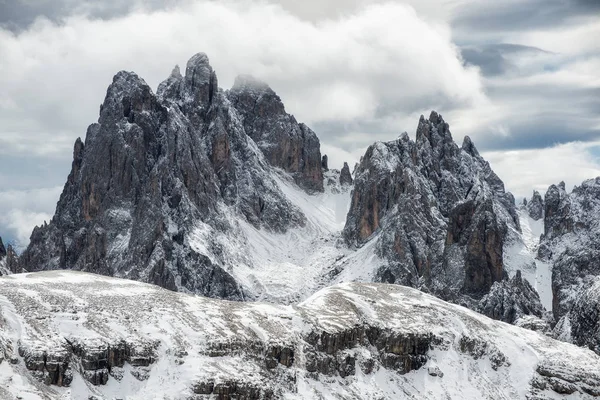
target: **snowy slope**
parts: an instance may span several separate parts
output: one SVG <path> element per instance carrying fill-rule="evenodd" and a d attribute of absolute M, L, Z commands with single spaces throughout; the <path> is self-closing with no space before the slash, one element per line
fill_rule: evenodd
<path fill-rule="evenodd" d="M 376 399 L 520 399 L 589 398 L 600 393 L 600 357 L 588 350 L 554 340 L 530 331 L 489 319 L 467 309 L 447 303 L 413 289 L 395 285 L 346 283 L 321 290 L 296 306 L 229 302 L 168 291 L 148 284 L 70 271 L 54 271 L 0 277 L 0 308 L 2 312 L 0 330 L 0 395 L 1 399 L 80 399 L 147 398 L 176 399 L 201 398 L 201 394 L 229 394 L 257 398 L 311 399 L 315 398 Z M 41 383 L 39 379 L 56 383 L 51 386 Z M 70 382 L 69 387 L 55 385 Z"/>
<path fill-rule="evenodd" d="M 542 304 L 547 311 L 552 311 L 552 274 L 551 265 L 536 258 L 540 242 L 540 237 L 544 232 L 543 218 L 537 221 L 530 217 L 526 209 L 521 208 L 517 209 L 521 230 L 521 232 L 517 232 L 513 229 L 509 235 L 510 238 L 505 245 L 503 254 L 505 267 L 510 277 L 514 276 L 517 270 L 521 270 L 522 276 L 535 288 L 539 295 Z"/>
<path fill-rule="evenodd" d="M 293 228 L 284 233 L 279 233 L 257 228 L 239 218 L 224 206 L 222 213 L 228 217 L 229 224 L 235 228 L 234 234 L 224 234 L 203 223 L 198 223 L 196 227 L 188 236 L 191 247 L 199 253 L 207 255 L 214 262 L 224 261 L 223 266 L 242 286 L 251 299 L 288 304 L 300 301 L 333 281 L 372 281 L 372 273 L 382 262 L 375 255 L 371 245 L 354 252 L 342 243 L 341 232 L 344 226 L 350 202 L 351 186 L 339 184 L 339 171 L 333 170 L 325 173 L 325 192 L 310 194 L 300 188 L 282 171 L 274 172 L 272 177 L 287 199 L 302 212 L 306 219 L 305 226 Z M 219 245 L 210 246 L 206 244 L 216 240 Z"/>

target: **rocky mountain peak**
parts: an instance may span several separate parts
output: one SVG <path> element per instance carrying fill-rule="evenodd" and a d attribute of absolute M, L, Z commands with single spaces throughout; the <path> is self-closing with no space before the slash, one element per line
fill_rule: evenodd
<path fill-rule="evenodd" d="M 245 74 L 241 74 L 236 77 L 232 86 L 231 91 L 236 92 L 251 92 L 256 98 L 262 95 L 277 97 L 276 101 L 277 105 L 281 107 L 281 111 L 284 112 L 285 110 L 283 103 L 279 97 L 270 87 L 267 83 L 251 75 Z"/>
<path fill-rule="evenodd" d="M 473 157 L 480 157 L 479 153 L 476 148 L 474 144 L 469 136 L 465 136 L 462 144 L 461 149 Z"/>
<path fill-rule="evenodd" d="M 544 317 L 545 311 L 540 301 L 539 295 L 533 287 L 527 280 L 523 279 L 521 271 L 517 270 L 513 278 L 506 280 L 495 282 L 488 293 L 484 297 L 479 304 L 478 311 L 486 316 L 512 324 L 518 319 L 527 316 L 532 316 L 541 319 Z"/>
<path fill-rule="evenodd" d="M 0 238 L 0 259 L 4 258 L 6 255 L 7 254 L 6 249 L 3 242 L 1 236 Z"/>
<path fill-rule="evenodd" d="M 448 125 L 438 113 L 432 112 L 429 119 L 420 118 L 415 143 L 405 135 L 395 141 L 375 144 L 368 148 L 355 173 L 352 200 L 343 234 L 349 244 L 361 246 L 372 240 L 376 241 L 379 255 L 388 262 L 378 270 L 377 279 L 432 290 L 444 298 L 458 298 L 463 294 L 473 298 L 480 298 L 489 291 L 493 283 L 504 279 L 503 248 L 511 225 L 516 231 L 520 229 L 512 195 L 505 192 L 503 183 L 493 172 L 487 162 L 480 157 L 469 138 L 462 150 L 454 143 Z"/>
<path fill-rule="evenodd" d="M 152 111 L 159 106 L 155 99 L 151 89 L 143 79 L 133 72 L 120 71 L 113 77 L 113 81 L 108 87 L 105 99 L 101 106 L 99 121 L 101 123 L 112 121 L 118 121 L 125 116 L 129 122 L 133 122 L 136 114 L 140 114 L 144 111 Z"/>
<path fill-rule="evenodd" d="M 430 114 L 429 119 L 425 119 L 421 114 L 416 134 L 416 142 L 418 146 L 427 142 L 431 148 L 438 148 L 447 143 L 454 143 L 450 132 L 449 125 L 444 120 L 442 116 L 433 110 Z"/>
<path fill-rule="evenodd" d="M 531 218 L 536 221 L 542 219 L 544 216 L 544 201 L 541 196 L 539 192 L 534 190 L 531 199 L 525 205 L 528 213 Z"/>
<path fill-rule="evenodd" d="M 556 185 L 551 185 L 546 192 L 544 199 L 544 234 L 547 239 L 569 232 L 572 230 L 573 225 L 570 213 L 570 205 L 569 196 L 566 194 L 564 181 Z"/>
<path fill-rule="evenodd" d="M 348 165 L 347 162 L 344 162 L 343 167 L 341 170 L 339 180 L 341 185 L 352 185 L 353 181 L 351 173 Z"/>
<path fill-rule="evenodd" d="M 199 53 L 191 57 L 187 63 L 184 81 L 187 94 L 192 94 L 192 103 L 198 107 L 203 108 L 207 107 L 218 89 L 218 84 L 216 74 L 213 70 L 209 62 L 207 55 L 203 53 Z"/>
<path fill-rule="evenodd" d="M 270 164 L 291 174 L 299 185 L 310 191 L 323 191 L 323 171 L 319 140 L 315 133 L 305 125 L 297 122 L 293 115 L 286 113 L 282 100 L 268 85 L 248 75 L 243 75 L 236 78 L 234 85 L 227 93 L 228 98 L 241 116 L 241 120 L 247 135 L 251 137 L 261 150 Z"/>
<path fill-rule="evenodd" d="M 79 138 L 74 145 L 72 168 L 51 223 L 35 229 L 30 244 L 19 260 L 25 270 L 75 269 L 146 281 L 171 289 L 189 291 L 215 297 L 242 299 L 245 295 L 236 281 L 226 270 L 229 261 L 217 242 L 221 235 L 238 235 L 239 228 L 233 221 L 240 218 L 255 228 L 278 232 L 304 225 L 307 217 L 288 200 L 275 180 L 277 173 L 271 166 L 284 169 L 306 190 L 323 191 L 320 145 L 315 133 L 285 112 L 278 95 L 256 97 L 255 92 L 243 89 L 227 94 L 218 88 L 216 75 L 204 53 L 198 53 L 188 61 L 184 77 L 176 67 L 154 94 L 146 82 L 134 73 L 122 71 L 116 74 L 107 90 L 97 123 L 89 126 L 84 142 Z M 210 233 L 199 248 L 195 245 L 198 230 Z"/>

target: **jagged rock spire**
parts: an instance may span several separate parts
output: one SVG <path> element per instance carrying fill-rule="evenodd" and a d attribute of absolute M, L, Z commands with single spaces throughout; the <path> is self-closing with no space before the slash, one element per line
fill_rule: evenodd
<path fill-rule="evenodd" d="M 0 259 L 4 258 L 5 257 L 7 253 L 6 254 L 6 249 L 4 245 L 1 236 L 0 239 Z"/>
<path fill-rule="evenodd" d="M 512 195 L 505 192 L 502 181 L 494 174 L 489 165 L 478 153 L 469 137 L 465 138 L 462 149 L 454 143 L 448 125 L 439 114 L 433 111 L 428 119 L 420 117 L 415 143 L 405 134 L 394 142 L 376 143 L 368 148 L 355 173 L 353 197 L 343 234 L 349 243 L 359 246 L 370 240 L 377 240 L 378 254 L 389 261 L 378 270 L 376 279 L 434 290 L 441 296 L 459 298 L 463 293 L 472 298 L 480 298 L 488 292 L 493 283 L 504 279 L 503 248 L 508 233 L 507 224 L 511 224 L 516 231 L 520 229 Z"/>
<path fill-rule="evenodd" d="M 321 166 L 324 171 L 328 171 L 328 157 L 327 155 L 323 155 L 322 157 Z"/>
<path fill-rule="evenodd" d="M 531 200 L 525 204 L 528 213 L 531 218 L 537 221 L 544 217 L 544 202 L 539 192 L 534 190 L 532 196 Z"/>
<path fill-rule="evenodd" d="M 293 115 L 288 114 L 279 96 L 265 83 L 249 75 L 242 75 L 237 77 L 232 88 L 227 94 L 234 107 L 240 112 L 245 132 L 251 137 L 261 150 L 270 164 L 292 174 L 298 184 L 309 191 L 323 191 L 323 171 L 319 140 L 315 133 L 304 124 L 297 122 Z"/>
<path fill-rule="evenodd" d="M 347 162 L 344 162 L 343 167 L 341 170 L 339 180 L 341 185 L 352 185 L 353 181 L 351 173 L 348 165 Z"/>
<path fill-rule="evenodd" d="M 324 190 L 319 142 L 314 132 L 287 114 L 279 97 L 265 85 L 251 84 L 266 92 L 251 92 L 248 78 L 228 95 L 218 87 L 216 74 L 205 53 L 197 53 L 187 63 L 184 77 L 177 66 L 159 87 L 157 95 L 136 73 L 123 71 L 116 74 L 107 90 L 97 123 L 89 126 L 84 142 L 79 138 L 74 145 L 72 169 L 50 224 L 34 229 L 30 244 L 20 259 L 21 266 L 28 270 L 69 268 L 146 281 L 171 289 L 240 300 L 253 294 L 245 291 L 228 271 L 230 261 L 220 250 L 219 236 L 240 234 L 232 221 L 239 218 L 256 228 L 279 232 L 304 225 L 305 215 L 287 199 L 274 179 L 273 165 L 290 173 L 303 188 L 312 191 Z M 199 249 L 194 240 L 199 225 L 211 231 Z"/>

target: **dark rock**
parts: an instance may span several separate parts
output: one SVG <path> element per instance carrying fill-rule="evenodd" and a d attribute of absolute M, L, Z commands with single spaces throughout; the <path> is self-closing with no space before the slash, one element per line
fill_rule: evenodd
<path fill-rule="evenodd" d="M 600 355 L 600 276 L 593 278 L 589 278 L 585 288 L 579 292 L 574 294 L 575 298 L 569 311 L 563 316 L 554 329 L 554 334 L 558 339 L 566 338 L 573 343 L 580 346 L 588 348 Z"/>
<path fill-rule="evenodd" d="M 34 376 L 47 385 L 68 386 L 71 384 L 73 378 L 72 371 L 70 364 L 70 353 L 66 347 L 60 346 L 50 349 L 45 349 L 35 345 L 31 347 L 20 343 L 18 349 L 18 353 L 23 359 L 26 367 Z"/>
<path fill-rule="evenodd" d="M 517 271 L 515 275 L 512 279 L 494 283 L 488 294 L 484 296 L 480 302 L 477 311 L 489 317 L 513 324 L 518 319 L 526 315 L 532 315 L 539 318 L 543 318 L 545 311 L 542 305 L 538 294 L 528 281 L 521 278 L 521 271 Z"/>
<path fill-rule="evenodd" d="M 576 186 L 570 194 L 566 193 L 564 182 L 550 186 L 545 195 L 544 234 L 541 239 L 538 254 L 541 259 L 552 265 L 553 314 L 557 322 L 570 311 L 578 296 L 588 288 L 600 274 L 600 265 L 597 261 L 600 257 L 600 232 L 598 228 L 597 217 L 600 212 L 600 178 L 584 181 L 581 186 Z"/>
<path fill-rule="evenodd" d="M 571 211 L 570 197 L 566 194 L 564 181 L 557 185 L 551 185 L 546 192 L 544 202 L 545 206 L 544 211 L 544 236 L 546 240 L 571 232 L 573 229 L 573 221 L 570 213 Z"/>
<path fill-rule="evenodd" d="M 6 249 L 2 241 L 2 239 L 0 236 L 0 259 L 4 258 L 5 257 L 7 253 L 6 254 Z"/>
<path fill-rule="evenodd" d="M 494 283 L 502 280 L 504 275 L 503 248 L 507 238 L 509 224 L 517 233 L 520 229 L 513 196 L 505 191 L 503 183 L 479 154 L 469 137 L 465 137 L 461 149 L 454 143 L 448 125 L 439 114 L 432 112 L 429 119 L 420 118 L 414 143 L 405 132 L 395 141 L 384 143 L 378 142 L 368 148 L 355 172 L 351 204 L 343 234 L 348 244 L 359 247 L 371 240 L 377 240 L 377 253 L 386 262 L 378 268 L 375 279 L 384 282 L 413 286 L 432 293 L 444 299 L 458 302 L 476 308 L 472 299 L 480 298 L 488 292 Z"/>
<path fill-rule="evenodd" d="M 373 327 L 357 326 L 352 329 L 334 333 L 324 332 L 320 334 L 313 332 L 304 340 L 311 346 L 305 348 L 306 368 L 308 372 L 316 372 L 327 375 L 339 375 L 343 377 L 355 374 L 357 361 L 354 357 L 347 355 L 343 351 L 360 346 L 373 346 L 377 351 L 379 363 L 383 366 L 394 370 L 402 374 L 421 368 L 427 361 L 427 354 L 430 348 L 439 343 L 437 339 L 430 335 L 416 335 L 412 334 L 404 335 Z M 373 361 L 359 362 L 362 370 L 373 370 Z"/>
<path fill-rule="evenodd" d="M 478 359 L 485 357 L 489 358 L 492 368 L 496 370 L 503 366 L 511 366 L 504 354 L 496 348 L 496 346 L 490 342 L 477 338 L 466 336 L 462 336 L 459 341 L 459 348 L 461 352 L 471 355 L 473 358 Z"/>
<path fill-rule="evenodd" d="M 323 154 L 321 162 L 321 166 L 324 171 L 328 171 L 329 170 L 328 165 L 328 156 Z"/>
<path fill-rule="evenodd" d="M 353 181 L 347 162 L 344 162 L 343 167 L 341 170 L 340 175 L 340 184 L 343 185 L 352 185 Z"/>
<path fill-rule="evenodd" d="M 527 202 L 524 200 L 527 211 L 530 217 L 536 221 L 544 218 L 544 201 L 538 191 L 534 191 L 532 196 L 531 201 Z"/>
<path fill-rule="evenodd" d="M 85 143 L 79 139 L 75 142 L 72 167 L 52 220 L 49 224 L 34 229 L 29 246 L 20 257 L 18 269 L 30 270 L 73 269 L 145 281 L 173 290 L 184 290 L 208 296 L 240 300 L 247 297 L 233 277 L 226 271 L 227 263 L 217 243 L 206 243 L 206 249 L 215 249 L 214 254 L 199 254 L 190 243 L 189 236 L 199 222 L 225 234 L 235 229 L 219 208 L 223 204 L 258 228 L 281 232 L 306 223 L 303 213 L 289 202 L 271 177 L 270 168 L 257 151 L 255 140 L 270 163 L 292 174 L 300 185 L 311 191 L 323 191 L 323 180 L 318 137 L 310 129 L 286 113 L 278 96 L 267 87 L 241 79 L 227 95 L 219 89 L 216 76 L 205 54 L 197 54 L 187 62 L 185 77 L 175 68 L 168 79 L 161 83 L 156 96 L 142 79 L 130 72 L 120 72 L 114 77 L 101 107 L 99 121 L 88 128 Z"/>
<path fill-rule="evenodd" d="M 308 190 L 315 191 L 323 191 L 322 161 L 319 140 L 314 132 L 304 124 L 299 124 L 293 116 L 286 113 L 284 106 L 280 98 L 268 85 L 249 76 L 239 76 L 227 95 L 233 105 L 240 114 L 246 133 L 251 137 L 261 150 L 270 164 L 292 174 L 298 184 Z"/>
<path fill-rule="evenodd" d="M 18 273 L 22 272 L 20 267 L 19 266 L 19 258 L 17 254 L 12 245 L 9 244 L 6 249 L 6 266 L 7 270 L 11 273 Z"/>

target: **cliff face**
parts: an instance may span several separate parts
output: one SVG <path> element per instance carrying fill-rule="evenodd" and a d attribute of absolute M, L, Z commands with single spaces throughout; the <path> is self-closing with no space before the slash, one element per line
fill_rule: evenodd
<path fill-rule="evenodd" d="M 590 351 L 545 337 L 534 332 L 499 322 L 410 288 L 395 285 L 346 283 L 321 290 L 305 301 L 292 307 L 260 303 L 232 302 L 178 293 L 142 283 L 71 271 L 49 271 L 0 278 L 0 319 L 0 374 L 2 398 L 12 399 L 26 394 L 32 398 L 81 398 L 112 399 L 116 394 L 124 398 L 167 398 L 171 399 L 222 398 L 267 399 L 294 398 L 393 399 L 406 397 L 424 399 L 473 399 L 510 397 L 536 399 L 591 398 L 600 395 L 600 357 Z"/>
<path fill-rule="evenodd" d="M 227 209 L 256 227 L 276 232 L 305 224 L 305 217 L 283 194 L 269 173 L 271 164 L 298 173 L 298 181 L 315 190 L 322 190 L 321 159 L 318 140 L 312 131 L 295 123 L 294 119 L 283 112 L 283 107 L 275 94 L 270 91 L 275 106 L 258 110 L 261 120 L 269 120 L 273 126 L 286 119 L 289 125 L 272 140 L 295 142 L 285 160 L 298 158 L 285 165 L 265 154 L 246 133 L 246 127 L 259 136 L 262 128 L 249 122 L 253 115 L 249 110 L 238 111 L 224 92 L 218 88 L 216 76 L 203 53 L 189 59 L 184 77 L 177 67 L 168 79 L 160 85 L 156 96 L 144 81 L 132 72 L 120 72 L 115 76 L 100 110 L 99 121 L 88 128 L 85 142 L 78 139 L 74 147 L 72 168 L 50 224 L 34 229 L 30 244 L 20 259 L 20 266 L 29 271 L 69 268 L 146 281 L 171 289 L 187 290 L 211 296 L 238 299 L 244 294 L 222 264 L 191 248 L 188 237 L 193 225 L 202 222 L 221 232 L 228 232 L 232 227 L 223 210 Z"/>
<path fill-rule="evenodd" d="M 503 251 L 509 226 L 516 231 L 520 230 L 512 195 L 505 192 L 503 183 L 479 154 L 467 136 L 461 148 L 454 143 L 447 123 L 434 111 L 428 119 L 420 118 L 415 143 L 405 133 L 396 141 L 374 144 L 369 148 L 357 168 L 351 206 L 344 232 L 345 239 L 352 245 L 361 246 L 371 240 L 376 240 L 379 255 L 390 262 L 378 270 L 377 279 L 422 288 L 448 299 L 457 299 L 463 294 L 476 299 L 487 293 L 494 283 L 504 278 Z"/>
<path fill-rule="evenodd" d="M 546 193 L 544 201 L 544 234 L 541 239 L 538 253 L 539 257 L 552 267 L 553 314 L 557 323 L 554 334 L 562 339 L 592 348 L 599 352 L 598 329 L 598 313 L 597 304 L 600 297 L 597 283 L 600 276 L 600 229 L 598 223 L 598 215 L 600 215 L 600 178 L 585 181 L 573 189 L 571 193 L 566 192 L 564 182 L 550 186 Z"/>
<path fill-rule="evenodd" d="M 507 265 L 506 249 L 520 238 L 520 227 L 512 195 L 506 192 L 502 182 L 466 136 L 461 148 L 454 142 L 447 123 L 435 111 L 419 120 L 415 142 L 405 133 L 399 140 L 371 145 L 352 173 L 346 162 L 341 170 L 330 169 L 316 134 L 287 113 L 280 97 L 266 84 L 246 76 L 239 77 L 230 91 L 219 90 L 217 76 L 204 53 L 190 58 L 183 75 L 177 66 L 155 92 L 133 72 L 118 72 L 108 88 L 97 123 L 89 126 L 85 139 L 74 144 L 72 168 L 50 224 L 34 228 L 29 245 L 20 258 L 11 257 L 10 271 L 72 269 L 154 283 L 169 289 L 229 299 L 263 299 L 276 302 L 294 302 L 327 285 L 340 280 L 371 280 L 409 285 L 475 309 L 497 281 L 512 287 L 513 281 L 504 280 L 522 265 Z M 537 303 L 519 309 L 537 310 Z"/>
<path fill-rule="evenodd" d="M 323 191 L 323 183 L 322 160 L 319 140 L 315 133 L 304 124 L 299 124 L 293 116 L 286 113 L 283 103 L 277 94 L 266 84 L 248 76 L 240 76 L 236 80 L 232 89 L 227 92 L 227 96 L 240 114 L 245 131 L 254 141 L 262 151 L 269 163 L 291 174 L 300 186 L 310 191 Z M 325 170 L 327 166 L 325 161 Z"/>

